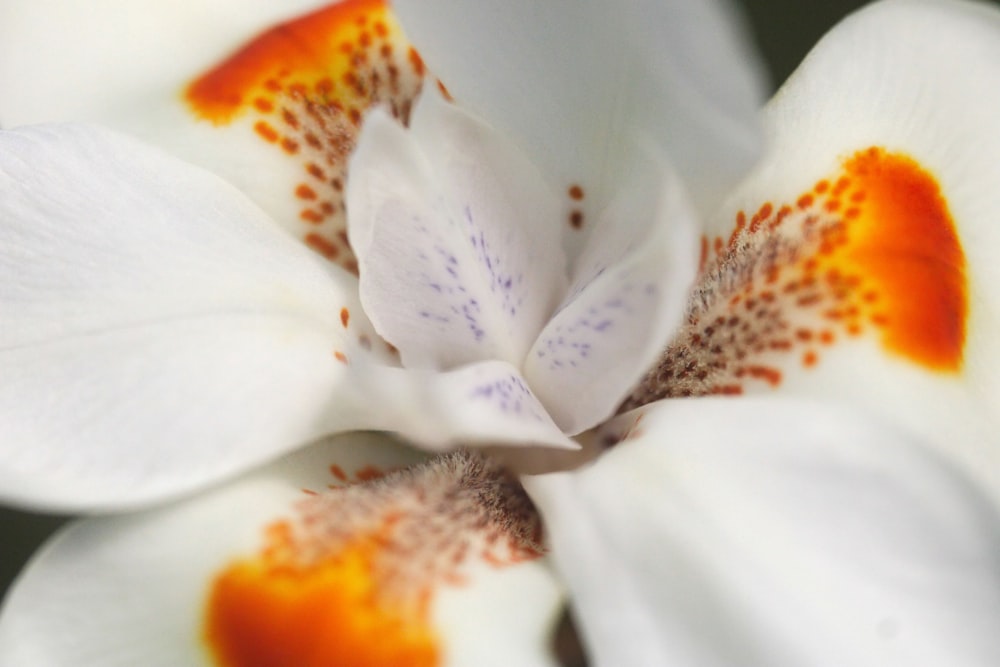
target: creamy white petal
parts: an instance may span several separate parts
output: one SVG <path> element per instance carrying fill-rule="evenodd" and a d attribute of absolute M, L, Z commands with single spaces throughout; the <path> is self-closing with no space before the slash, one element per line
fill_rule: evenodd
<path fill-rule="evenodd" d="M 525 500 L 512 494 L 495 469 L 452 458 L 345 488 L 340 478 L 360 478 L 415 462 L 415 453 L 378 436 L 354 434 L 322 442 L 217 490 L 162 509 L 126 516 L 84 520 L 68 527 L 39 554 L 13 587 L 0 616 L 0 664 L 4 667 L 99 667 L 203 665 L 219 664 L 209 657 L 223 645 L 256 651 L 255 660 L 306 667 L 322 664 L 425 665 L 547 665 L 545 638 L 563 595 L 535 553 L 525 546 L 517 512 Z M 413 610 L 411 596 L 426 595 L 431 607 Z M 252 568 L 258 562 L 277 565 L 265 574 Z M 352 571 L 355 558 L 369 564 L 371 570 Z M 317 590 L 327 596 L 327 604 L 308 601 Z M 476 618 L 489 627 L 467 634 Z M 497 532 L 500 539 L 487 545 L 489 533 Z M 241 610 L 231 607 L 246 592 Z M 254 634 L 232 634 L 253 628 Z M 455 558 L 464 542 L 463 558 Z"/>
<path fill-rule="evenodd" d="M 445 369 L 476 361 L 498 359 L 518 366 L 566 288 L 565 263 L 560 245 L 560 205 L 529 162 L 493 130 L 431 93 L 417 105 L 409 132 L 383 114 L 373 114 L 367 122 L 357 153 L 352 160 L 348 199 L 351 240 L 359 259 L 361 300 L 379 332 L 399 350 L 407 367 Z"/>
<path fill-rule="evenodd" d="M 0 493 L 6 500 L 49 507 L 95 507 L 143 502 L 180 493 L 262 462 L 327 432 L 355 427 L 358 395 L 346 371 L 346 358 L 367 355 L 363 344 L 376 338 L 357 301 L 353 280 L 284 235 L 243 195 L 214 176 L 108 131 L 78 126 L 41 126 L 0 133 L 0 309 L 4 313 L 0 337 L 0 421 L 4 435 L 0 447 Z"/>
<path fill-rule="evenodd" d="M 82 4 L 50 0 L 13 0 L 0 6 L 0 90 L 5 91 L 0 103 L 0 125 L 7 127 L 34 123 L 77 120 L 98 121 L 153 98 L 164 100 L 200 70 L 219 60 L 252 35 L 285 18 L 321 5 L 320 0 L 293 0 L 276 4 L 267 0 L 211 0 L 195 3 L 136 3 L 125 0 L 98 0 Z"/>
<path fill-rule="evenodd" d="M 355 419 L 371 428 L 397 432 L 415 444 L 431 451 L 440 451 L 462 446 L 503 446 L 522 447 L 543 446 L 574 450 L 579 446 L 561 431 L 518 369 L 505 362 L 493 360 L 469 364 L 447 372 L 395 368 L 369 363 L 352 364 L 357 389 L 370 399 L 355 412 Z"/>
<path fill-rule="evenodd" d="M 684 175 L 698 205 L 714 205 L 754 159 L 758 142 L 754 114 L 762 98 L 761 76 L 739 20 L 725 3 L 676 1 L 665 3 L 642 0 L 623 2 L 536 2 L 525 0 L 499 3 L 427 2 L 395 2 L 404 29 L 454 97 L 501 130 L 510 134 L 544 171 L 559 192 L 577 183 L 586 190 L 588 210 L 595 214 L 607 204 L 619 183 L 617 173 L 628 165 L 630 132 L 637 128 L 648 131 Z"/>
<path fill-rule="evenodd" d="M 979 488 L 919 440 L 845 409 L 777 398 L 711 399 L 664 401 L 618 419 L 628 438 L 584 470 L 527 479 L 527 487 L 545 519 L 557 565 L 574 595 L 575 610 L 597 667 L 658 665 L 794 667 L 954 665 L 983 667 L 1000 661 L 1000 560 L 1000 517 Z"/>
<path fill-rule="evenodd" d="M 697 270 L 697 219 L 675 174 L 665 165 L 651 157 L 605 212 L 577 260 L 574 278 L 568 295 L 539 336 L 524 362 L 525 377 L 561 428 L 568 433 L 578 433 L 609 417 L 624 397 L 659 354 L 666 339 L 680 323 L 685 313 L 687 295 Z"/>
<path fill-rule="evenodd" d="M 654 375 L 670 394 L 775 391 L 835 400 L 875 411 L 924 437 L 995 489 L 1000 489 L 1000 449 L 996 435 L 1000 422 L 1000 275 L 998 271 L 1000 195 L 1000 124 L 993 110 L 1000 101 L 1000 10 L 983 3 L 887 0 L 851 16 L 824 38 L 764 111 L 769 153 L 723 208 L 705 240 L 706 261 L 687 325 Z"/>
<path fill-rule="evenodd" d="M 105 0 L 86 7 L 51 7 L 51 3 L 14 3 L 1 9 L 0 54 L 0 86 L 8 93 L 0 104 L 0 122 L 9 126 L 43 120 L 87 120 L 128 132 L 220 175 L 238 187 L 295 236 L 327 258 L 356 274 L 356 263 L 347 242 L 343 192 L 349 154 L 356 140 L 365 110 L 377 103 L 404 120 L 422 84 L 424 69 L 385 4 L 376 0 L 346 0 L 327 4 L 304 1 L 268 6 L 258 3 L 240 6 L 224 1 L 202 3 L 196 8 L 144 7 L 140 10 L 113 0 Z"/>

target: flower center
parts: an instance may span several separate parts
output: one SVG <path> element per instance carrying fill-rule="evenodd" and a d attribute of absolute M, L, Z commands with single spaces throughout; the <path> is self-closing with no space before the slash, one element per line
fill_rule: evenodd
<path fill-rule="evenodd" d="M 627 410 L 664 397 L 733 394 L 779 386 L 790 359 L 806 370 L 816 366 L 829 346 L 872 335 L 891 354 L 935 372 L 955 373 L 961 370 L 968 312 L 965 257 L 946 203 L 934 178 L 913 159 L 875 147 L 857 152 L 844 162 L 839 173 L 818 183 L 794 202 L 778 205 L 764 203 L 752 216 L 740 210 L 729 238 L 703 239 L 701 272 L 689 309 L 687 322 L 661 359 L 621 408 Z"/>

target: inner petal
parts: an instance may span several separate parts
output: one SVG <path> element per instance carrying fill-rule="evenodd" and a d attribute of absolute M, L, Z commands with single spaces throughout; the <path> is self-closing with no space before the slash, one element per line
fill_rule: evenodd
<path fill-rule="evenodd" d="M 210 589 L 205 616 L 205 638 L 218 665 L 228 667 L 361 665 L 380 666 L 412 665 L 418 667 L 442 664 L 445 651 L 435 618 L 435 595 L 440 589 L 466 586 L 479 565 L 500 568 L 540 557 L 541 528 L 537 514 L 518 483 L 495 465 L 476 455 L 460 452 L 439 458 L 415 470 L 392 472 L 379 480 L 377 471 L 356 471 L 354 485 L 342 469 L 331 469 L 331 488 L 310 491 L 294 519 L 276 522 L 266 532 L 263 548 L 257 555 L 237 560 L 220 572 Z"/>
<path fill-rule="evenodd" d="M 858 151 L 842 162 L 841 168 L 792 202 L 765 202 L 752 215 L 740 210 L 730 237 L 703 238 L 702 266 L 685 325 L 660 360 L 621 408 L 626 410 L 664 397 L 738 393 L 777 387 L 782 383 L 782 370 L 792 363 L 807 369 L 820 364 L 824 349 L 851 339 L 873 338 L 886 353 L 937 373 L 956 374 L 962 369 L 969 306 L 964 253 L 946 203 L 934 176 L 909 156 L 874 146 Z"/>
<path fill-rule="evenodd" d="M 416 107 L 410 132 L 382 114 L 371 114 L 352 162 L 352 182 L 347 196 L 352 213 L 350 235 L 361 266 L 360 294 L 366 311 L 379 333 L 398 348 L 406 367 L 446 369 L 486 359 L 500 359 L 518 367 L 565 289 L 564 259 L 560 247 L 559 205 L 532 164 L 499 133 L 435 95 L 424 95 Z"/>
<path fill-rule="evenodd" d="M 198 118 L 220 127 L 252 128 L 252 135 L 298 165 L 298 175 L 280 202 L 261 205 L 323 255 L 356 274 L 357 266 L 346 236 L 344 202 L 347 160 L 356 142 L 364 112 L 372 106 L 381 106 L 403 122 L 408 122 L 412 102 L 420 92 L 425 72 L 422 60 L 403 35 L 393 15 L 382 0 L 346 0 L 269 29 L 219 65 L 191 82 L 183 94 L 189 110 Z M 234 183 L 243 180 L 237 173 Z"/>

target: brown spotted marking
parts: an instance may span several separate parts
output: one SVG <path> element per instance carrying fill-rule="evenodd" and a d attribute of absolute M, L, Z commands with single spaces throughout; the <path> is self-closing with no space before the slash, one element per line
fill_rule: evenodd
<path fill-rule="evenodd" d="M 441 665 L 442 653 L 430 616 L 434 593 L 441 586 L 464 586 L 470 564 L 477 562 L 500 568 L 542 555 L 540 518 L 516 479 L 481 456 L 457 451 L 411 469 L 386 473 L 366 467 L 354 472 L 355 484 L 340 466 L 330 466 L 337 488 L 306 491 L 294 519 L 278 521 L 267 530 L 262 551 L 255 556 L 236 560 L 215 577 L 206 605 L 205 638 L 217 665 L 227 667 L 356 665 L 370 667 Z"/>
<path fill-rule="evenodd" d="M 347 160 L 357 140 L 364 111 L 379 104 L 404 123 L 408 121 L 412 104 L 420 92 L 426 71 L 418 53 L 409 45 L 389 7 L 381 0 L 345 0 L 268 30 L 186 88 L 185 101 L 198 118 L 223 126 L 247 116 L 259 138 L 302 166 L 302 179 L 288 195 L 299 203 L 298 224 L 302 237 L 311 248 L 355 274 L 358 266 L 347 240 L 344 201 Z"/>
<path fill-rule="evenodd" d="M 964 253 L 944 198 L 934 177 L 910 157 L 874 147 L 853 153 L 834 177 L 822 179 L 790 204 L 763 203 L 756 211 L 738 211 L 730 236 L 702 240 L 700 277 L 692 297 L 686 324 L 621 409 L 627 410 L 664 397 L 737 394 L 780 386 L 790 357 L 805 370 L 820 365 L 825 349 L 844 341 L 873 335 L 887 352 L 934 372 L 958 373 L 962 366 L 968 308 Z"/>

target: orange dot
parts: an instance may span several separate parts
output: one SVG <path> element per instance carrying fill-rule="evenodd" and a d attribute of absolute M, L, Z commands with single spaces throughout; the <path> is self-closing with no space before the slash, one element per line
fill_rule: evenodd
<path fill-rule="evenodd" d="M 328 259 L 335 259 L 340 253 L 339 248 L 333 243 L 321 235 L 314 233 L 305 235 L 304 242 L 315 250 Z"/>
<path fill-rule="evenodd" d="M 304 209 L 299 213 L 299 218 L 304 221 L 314 224 L 320 224 L 323 220 L 323 214 L 312 209 Z"/>
<path fill-rule="evenodd" d="M 275 143 L 279 140 L 280 136 L 274 128 L 264 121 L 259 121 L 254 125 L 254 129 L 257 134 L 270 143 Z"/>
<path fill-rule="evenodd" d="M 301 184 L 296 187 L 295 193 L 298 198 L 308 200 L 315 200 L 317 197 L 316 192 L 312 188 L 305 184 Z"/>

